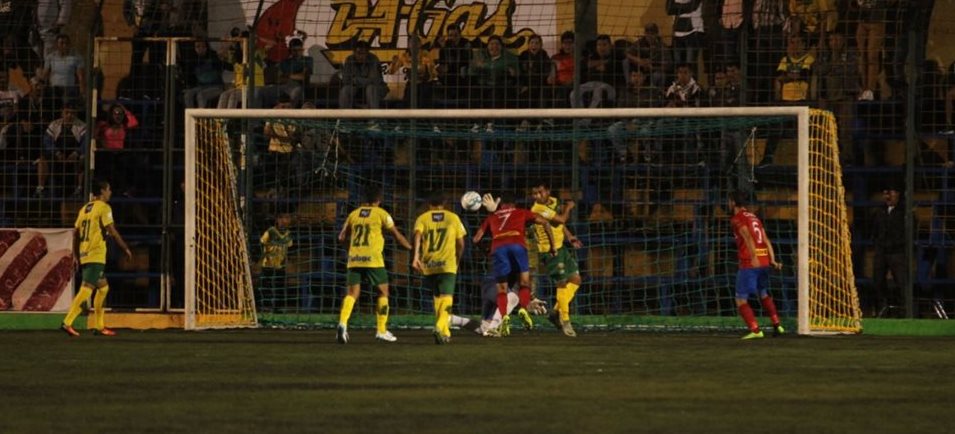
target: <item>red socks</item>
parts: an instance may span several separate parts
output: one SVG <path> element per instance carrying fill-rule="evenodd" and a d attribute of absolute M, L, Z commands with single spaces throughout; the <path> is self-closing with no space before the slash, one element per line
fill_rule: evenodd
<path fill-rule="evenodd" d="M 751 307 L 747 303 L 738 306 L 739 313 L 749 329 L 754 333 L 760 331 L 753 311 Z"/>
<path fill-rule="evenodd" d="M 518 292 L 519 300 L 519 304 L 522 308 L 526 308 L 531 300 L 531 292 L 530 288 L 525 286 L 521 286 Z"/>
<path fill-rule="evenodd" d="M 767 296 L 761 299 L 761 303 L 763 308 L 770 318 L 773 326 L 779 326 L 780 322 L 776 309 L 773 298 L 771 296 Z"/>
<path fill-rule="evenodd" d="M 507 314 L 507 292 L 497 293 L 497 303 L 498 309 L 503 319 Z"/>

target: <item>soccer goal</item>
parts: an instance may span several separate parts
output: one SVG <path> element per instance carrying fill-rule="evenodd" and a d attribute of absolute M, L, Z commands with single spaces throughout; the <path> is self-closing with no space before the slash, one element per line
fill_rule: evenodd
<path fill-rule="evenodd" d="M 584 282 L 572 304 L 574 323 L 580 327 L 649 330 L 741 330 L 733 299 L 738 261 L 726 206 L 729 191 L 745 190 L 753 200 L 749 208 L 762 218 L 784 268 L 770 278 L 770 289 L 785 320 L 802 334 L 860 332 L 861 324 L 851 258 L 846 201 L 842 182 L 835 120 L 830 113 L 803 107 L 755 107 L 751 108 L 507 110 L 186 110 L 186 311 L 188 328 L 238 326 L 333 327 L 345 282 L 345 248 L 335 240 L 346 214 L 359 205 L 362 188 L 372 183 L 384 188 L 384 207 L 407 237 L 431 190 L 442 190 L 473 235 L 484 213 L 462 210 L 455 199 L 467 191 L 507 193 L 529 208 L 531 187 L 545 183 L 556 198 L 577 203 L 567 227 L 584 245 L 575 252 Z M 387 240 L 385 254 L 391 287 L 393 326 L 424 327 L 431 323 L 432 299 L 410 267 L 410 254 Z M 455 311 L 475 315 L 480 309 L 481 282 L 488 266 L 484 249 L 469 242 L 457 279 Z M 290 215 L 291 246 L 281 255 L 280 264 L 262 264 L 262 235 L 283 215 Z M 537 297 L 553 303 L 554 286 L 531 255 Z M 371 290 L 365 290 L 351 327 L 373 324 Z M 773 154 L 772 165 L 760 164 L 768 152 Z M 536 240 L 527 239 L 533 253 Z"/>

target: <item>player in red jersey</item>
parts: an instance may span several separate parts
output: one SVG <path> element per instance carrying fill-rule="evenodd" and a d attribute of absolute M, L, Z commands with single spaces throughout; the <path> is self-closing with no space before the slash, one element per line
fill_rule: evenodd
<path fill-rule="evenodd" d="M 760 219 L 745 208 L 747 201 L 746 193 L 732 192 L 729 198 L 729 206 L 733 212 L 731 223 L 738 250 L 738 256 L 740 263 L 736 284 L 736 303 L 740 314 L 750 331 L 743 339 L 762 338 L 764 333 L 760 330 L 753 311 L 748 303 L 749 296 L 758 294 L 762 305 L 772 322 L 775 336 L 782 334 L 784 330 L 780 323 L 774 302 L 768 291 L 768 283 L 770 267 L 780 270 L 782 265 L 776 261 L 773 247 Z"/>
<path fill-rule="evenodd" d="M 526 225 L 537 223 L 543 226 L 549 241 L 548 245 L 553 246 L 553 232 L 548 221 L 527 209 L 517 208 L 512 198 L 504 197 L 495 200 L 489 195 L 485 195 L 483 202 L 486 209 L 491 213 L 483 222 L 473 238 L 473 243 L 478 244 L 488 230 L 492 235 L 491 253 L 492 263 L 492 271 L 497 281 L 497 305 L 502 316 L 507 316 L 507 276 L 516 270 L 520 273 L 518 294 L 520 307 L 526 309 L 531 300 L 531 291 L 528 255 L 525 239 Z M 550 254 L 556 254 L 555 250 L 551 247 Z"/>

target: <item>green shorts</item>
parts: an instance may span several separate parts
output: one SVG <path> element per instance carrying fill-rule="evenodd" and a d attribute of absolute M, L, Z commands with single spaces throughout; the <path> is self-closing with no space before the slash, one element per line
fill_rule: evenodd
<path fill-rule="evenodd" d="M 571 276 L 579 272 L 579 268 L 574 254 L 570 253 L 567 248 L 559 248 L 557 252 L 556 256 L 552 256 L 548 253 L 539 253 L 539 263 L 544 265 L 544 270 L 551 279 L 555 282 L 560 282 L 566 280 Z"/>
<path fill-rule="evenodd" d="M 348 268 L 346 276 L 346 281 L 348 286 L 357 285 L 366 282 L 375 287 L 382 284 L 387 284 L 389 281 L 387 271 L 384 267 L 373 268 L 359 267 L 354 268 Z"/>
<path fill-rule="evenodd" d="M 81 265 L 82 282 L 90 285 L 96 287 L 99 281 L 104 278 L 104 274 L 105 264 L 99 263 L 87 263 Z"/>
<path fill-rule="evenodd" d="M 423 278 L 423 286 L 427 289 L 433 291 L 434 294 L 447 295 L 453 295 L 456 281 L 456 273 L 440 273 L 438 274 L 428 275 Z"/>

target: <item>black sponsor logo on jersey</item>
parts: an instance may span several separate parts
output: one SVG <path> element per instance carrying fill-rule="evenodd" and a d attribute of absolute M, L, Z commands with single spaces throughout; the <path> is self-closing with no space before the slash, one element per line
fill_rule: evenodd
<path fill-rule="evenodd" d="M 370 256 L 353 256 L 349 257 L 349 262 L 371 262 L 371 259 L 372 260 Z"/>
<path fill-rule="evenodd" d="M 365 218 L 369 217 L 371 213 L 371 209 L 369 209 L 365 208 L 367 209 L 361 209 L 359 213 L 359 217 L 364 218 Z"/>
<path fill-rule="evenodd" d="M 435 222 L 441 222 L 445 220 L 445 214 L 440 212 L 436 213 L 432 213 L 432 221 Z"/>

